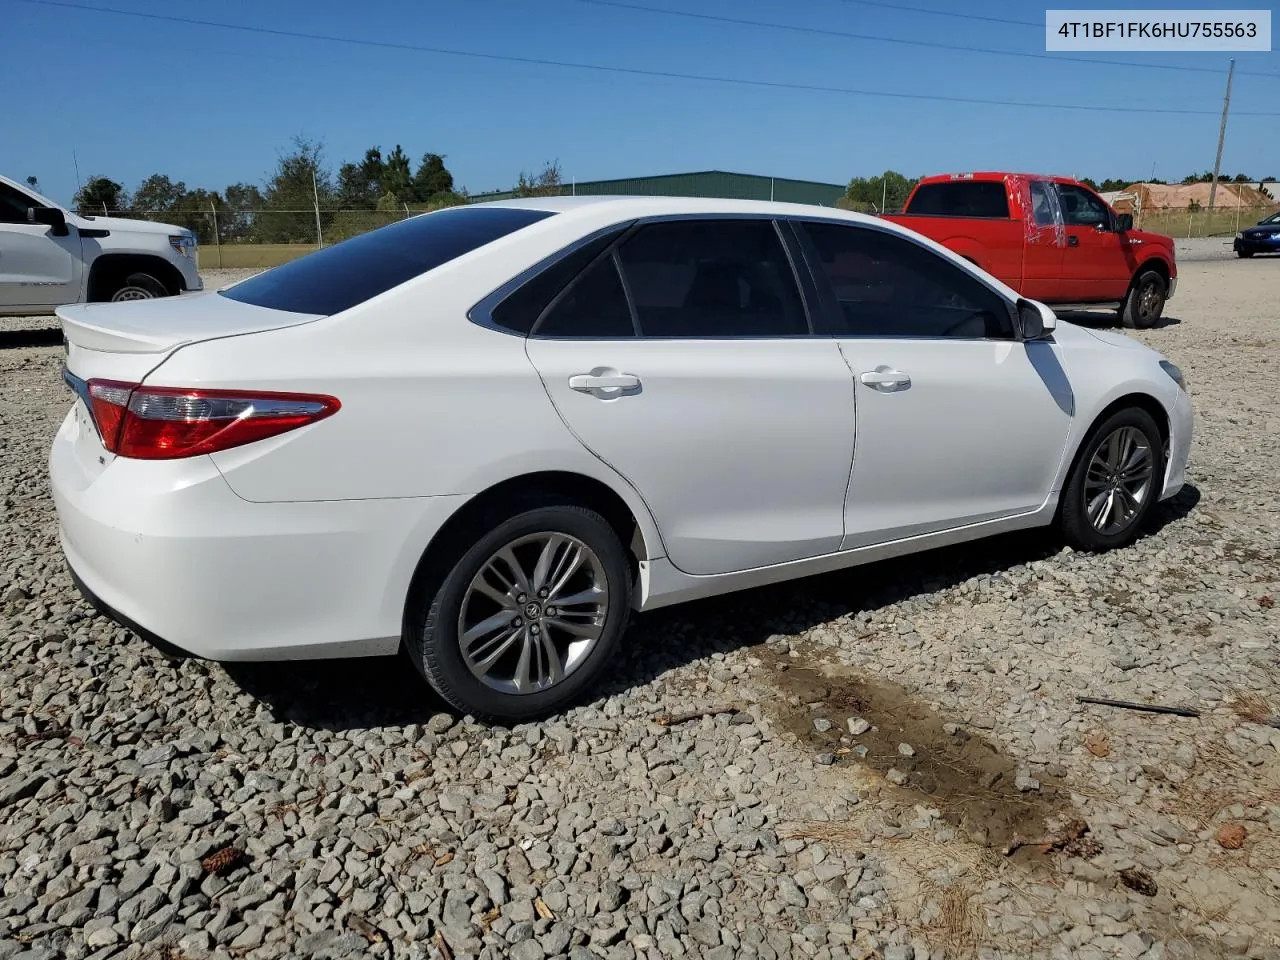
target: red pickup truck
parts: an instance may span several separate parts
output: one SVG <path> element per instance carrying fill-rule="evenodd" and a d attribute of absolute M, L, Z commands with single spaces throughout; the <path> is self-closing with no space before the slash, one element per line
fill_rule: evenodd
<path fill-rule="evenodd" d="M 883 217 L 936 241 L 971 261 L 1024 296 L 1059 307 L 1116 306 L 1124 326 L 1146 329 L 1156 324 L 1175 289 L 1177 272 L 1172 238 L 1133 229 L 1132 216 L 1117 213 L 1085 184 L 1063 177 L 993 172 L 977 172 L 923 177 L 909 196 L 902 213 Z"/>

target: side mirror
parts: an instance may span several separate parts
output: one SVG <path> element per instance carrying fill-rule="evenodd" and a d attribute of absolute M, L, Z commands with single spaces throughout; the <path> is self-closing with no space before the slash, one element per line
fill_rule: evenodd
<path fill-rule="evenodd" d="M 1116 220 L 1116 228 L 1117 232 L 1126 232 L 1133 229 L 1133 218 L 1131 214 L 1125 213 L 1123 214 L 1118 214 Z"/>
<path fill-rule="evenodd" d="M 1056 328 L 1056 315 L 1047 305 L 1024 298 L 1017 302 L 1017 312 L 1019 332 L 1025 341 L 1044 339 Z"/>
<path fill-rule="evenodd" d="M 68 232 L 65 216 L 62 210 L 56 207 L 42 207 L 28 208 L 28 222 L 45 224 L 51 227 L 54 236 L 66 236 Z"/>

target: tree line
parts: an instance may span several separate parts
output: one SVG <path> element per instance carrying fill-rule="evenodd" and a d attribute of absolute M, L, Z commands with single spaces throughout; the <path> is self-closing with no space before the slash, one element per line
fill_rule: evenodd
<path fill-rule="evenodd" d="M 110 176 L 92 175 L 75 194 L 72 205 L 79 214 L 136 217 L 171 223 L 194 230 L 201 244 L 213 243 L 216 235 L 221 242 L 310 243 L 317 241 L 317 207 L 320 230 L 326 242 L 334 242 L 418 212 L 466 203 L 471 199 L 467 191 L 456 184 L 442 154 L 427 151 L 415 165 L 400 144 L 385 154 L 379 146 L 370 147 L 358 161 L 342 162 L 334 172 L 325 162 L 323 143 L 299 136 L 279 157 L 275 167 L 262 184 L 233 183 L 220 191 L 190 187 L 161 173 L 151 174 L 132 191 Z M 521 172 L 513 191 L 519 196 L 558 194 L 561 181 L 559 163 L 552 161 L 537 173 Z"/>
<path fill-rule="evenodd" d="M 131 192 L 118 180 L 98 175 L 89 178 L 76 193 L 72 205 L 82 215 L 132 216 L 177 224 L 193 230 L 203 245 L 217 240 L 223 242 L 316 243 L 318 227 L 326 242 L 335 242 L 418 212 L 471 202 L 469 191 L 457 185 L 444 155 L 426 151 L 415 164 L 399 143 L 387 154 L 378 146 L 370 147 L 359 160 L 342 162 L 334 172 L 326 165 L 323 144 L 298 135 L 261 185 L 241 182 L 216 190 L 192 188 L 161 173 L 151 174 Z M 882 213 L 900 211 L 919 180 L 890 169 L 876 176 L 851 178 L 839 204 L 845 208 Z M 521 172 L 512 190 L 516 196 L 556 195 L 563 191 L 559 162 L 551 161 L 536 173 Z M 1134 182 L 1166 183 L 1163 179 L 1081 179 L 1099 192 L 1121 191 Z M 1256 179 L 1242 173 L 1218 178 L 1222 183 L 1275 183 L 1275 176 Z M 1183 184 L 1212 181 L 1212 171 L 1185 176 Z M 36 177 L 26 178 L 36 188 Z"/>

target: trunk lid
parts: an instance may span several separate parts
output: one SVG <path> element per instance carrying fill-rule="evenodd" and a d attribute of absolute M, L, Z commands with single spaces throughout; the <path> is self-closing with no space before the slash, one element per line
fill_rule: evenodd
<path fill-rule="evenodd" d="M 217 338 L 241 335 L 303 324 L 319 319 L 319 315 L 291 313 L 259 307 L 218 295 L 214 290 L 195 295 L 118 303 L 67 304 L 56 309 L 67 342 L 85 350 L 121 354 L 148 354 L 157 359 L 186 344 Z"/>
<path fill-rule="evenodd" d="M 121 303 L 99 303 L 59 306 L 55 312 L 62 325 L 69 371 L 83 379 L 102 378 L 139 382 L 177 349 L 190 344 L 226 337 L 239 336 L 313 322 L 319 315 L 284 312 L 242 303 L 210 291 L 191 295 Z"/>

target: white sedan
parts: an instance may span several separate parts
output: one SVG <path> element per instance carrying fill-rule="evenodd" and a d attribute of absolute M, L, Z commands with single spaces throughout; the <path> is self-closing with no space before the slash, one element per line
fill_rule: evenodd
<path fill-rule="evenodd" d="M 1072 547 L 1097 551 L 1131 543 L 1155 503 L 1183 487 L 1193 416 L 1181 373 L 1163 357 L 1125 336 L 1068 325 L 934 242 L 879 219 L 812 206 L 681 198 L 551 198 L 480 204 L 415 216 L 222 289 L 176 300 L 60 307 L 67 345 L 66 381 L 78 397 L 52 443 L 50 470 L 64 553 L 81 588 L 98 608 L 167 650 L 224 661 L 405 654 L 448 704 L 476 716 L 515 721 L 556 711 L 581 694 L 615 655 L 630 613 L 1018 529 L 1055 524 Z"/>

